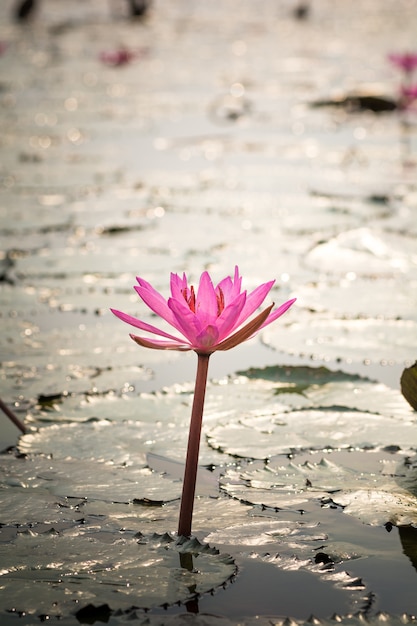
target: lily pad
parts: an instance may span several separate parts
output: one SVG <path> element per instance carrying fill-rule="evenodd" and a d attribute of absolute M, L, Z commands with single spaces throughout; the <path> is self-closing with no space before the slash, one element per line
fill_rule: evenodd
<path fill-rule="evenodd" d="M 73 511 L 71 506 L 64 498 L 60 498 L 48 492 L 46 488 L 29 489 L 17 489 L 19 488 L 5 490 L 5 486 L 2 480 L 3 496 L 7 496 L 0 500 L 0 524 L 4 525 L 17 524 L 23 525 L 27 524 L 40 523 L 55 524 L 70 520 L 75 521 L 76 518 L 80 519 L 80 514 Z"/>
<path fill-rule="evenodd" d="M 368 411 L 411 421 L 415 420 L 413 414 L 399 391 L 382 384 L 355 374 L 351 374 L 338 370 L 334 371 L 322 366 L 315 367 L 299 366 L 270 366 L 265 368 L 253 368 L 240 373 L 241 377 L 229 383 L 241 384 L 241 396 L 249 395 L 252 390 L 258 394 L 264 392 L 262 403 L 269 402 L 272 396 L 282 403 L 282 407 L 287 406 L 291 409 L 311 408 L 339 406 L 362 411 Z M 233 419 L 233 414 L 228 416 Z"/>
<path fill-rule="evenodd" d="M 261 546 L 271 544 L 277 545 L 282 541 L 289 541 L 292 545 L 296 542 L 315 541 L 322 541 L 327 538 L 318 527 L 318 523 L 282 520 L 255 520 L 211 532 L 205 539 L 205 541 L 231 545 L 246 546 Z"/>
<path fill-rule="evenodd" d="M 314 367 L 304 366 L 270 366 L 262 368 L 251 368 L 248 370 L 238 372 L 240 375 L 253 380 L 259 379 L 269 381 L 274 383 L 273 390 L 278 394 L 284 391 L 303 393 L 307 388 L 314 388 L 332 382 L 340 382 L 361 381 L 365 380 L 358 375 L 346 373 L 341 370 L 333 371 L 323 366 Z"/>
<path fill-rule="evenodd" d="M 287 367 L 272 367 L 262 370 L 251 370 L 239 376 L 212 382 L 208 386 L 203 428 L 210 446 L 202 439 L 200 463 L 225 464 L 224 454 L 262 458 L 293 449 L 315 447 L 361 445 L 387 445 L 391 433 L 396 445 L 404 445 L 414 428 L 414 414 L 400 393 L 381 384 L 325 368 Z M 94 458 L 121 463 L 139 459 L 149 452 L 164 455 L 167 445 L 173 460 L 184 461 L 193 394 L 193 384 L 172 386 L 159 393 L 134 395 L 130 392 L 121 396 L 114 394 L 63 397 L 32 412 L 32 419 L 41 422 L 53 421 L 54 425 L 21 437 L 20 451 L 52 454 L 56 457 Z M 311 420 L 318 418 L 322 424 L 322 430 L 311 433 L 309 426 Z M 378 424 L 389 429 L 381 439 Z M 65 422 L 86 422 L 78 427 Z M 227 447 L 231 437 L 232 448 Z"/>
<path fill-rule="evenodd" d="M 231 496 L 247 503 L 277 508 L 300 507 L 309 500 L 324 501 L 329 499 L 344 507 L 345 513 L 351 514 L 370 524 L 384 524 L 389 522 L 396 525 L 417 524 L 417 503 L 416 470 L 408 458 L 387 452 L 332 451 L 326 454 L 303 455 L 287 462 L 279 458 L 271 460 L 267 465 L 253 464 L 239 470 L 228 469 L 221 478 L 221 487 Z"/>
<path fill-rule="evenodd" d="M 417 527 L 417 497 L 400 489 L 396 492 L 395 490 L 371 489 L 366 488 L 355 491 L 341 493 L 334 497 L 333 500 L 344 507 L 345 513 L 356 517 L 365 523 L 373 525 L 382 525 L 388 523 L 398 526 L 407 526 L 411 525 Z"/>
<path fill-rule="evenodd" d="M 112 462 L 116 464 L 144 464 L 147 453 L 152 452 L 158 454 L 165 454 L 167 444 L 171 458 L 178 461 L 185 462 L 188 436 L 188 424 L 179 425 L 170 421 L 165 422 L 161 421 L 152 423 L 139 421 L 126 421 L 114 422 L 103 419 L 94 419 L 84 424 L 70 423 L 54 424 L 40 429 L 36 432 L 25 434 L 20 438 L 18 446 L 21 452 L 51 455 L 56 459 L 63 459 L 70 458 Z M 225 456 L 221 457 L 218 452 L 206 446 L 202 446 L 200 458 L 200 464 L 219 464 L 225 461 Z"/>
<path fill-rule="evenodd" d="M 415 286 L 413 282 L 399 278 L 391 279 L 386 278 L 370 279 L 358 277 L 353 270 L 345 277 L 337 281 L 321 281 L 300 286 L 297 290 L 298 303 L 312 308 L 320 314 L 331 313 L 338 317 L 344 316 L 358 318 L 376 318 L 395 319 L 399 318 L 416 320 L 417 299 Z M 395 299 L 391 298 L 393 290 L 395 290 Z M 372 298 L 368 297 L 371 290 Z"/>
<path fill-rule="evenodd" d="M 1 583 L 4 591 L 0 605 L 1 610 L 41 615 L 58 616 L 71 614 L 92 603 L 97 606 L 107 604 L 112 612 L 121 609 L 128 612 L 136 608 L 148 609 L 159 606 L 187 602 L 224 584 L 234 576 L 236 568 L 231 557 L 195 540 L 175 540 L 169 535 L 143 535 L 139 533 L 105 533 L 79 527 L 59 535 L 41 535 L 21 534 L 14 540 L 12 552 L 9 546 L 0 546 L 2 564 Z"/>
<path fill-rule="evenodd" d="M 308 314 L 299 314 L 296 321 L 286 323 L 285 332 L 277 327 L 269 327 L 262 333 L 262 339 L 268 346 L 294 354 L 312 357 L 317 360 L 331 360 L 366 363 L 397 363 L 401 364 L 415 357 L 413 339 L 417 331 L 417 322 L 412 320 L 352 319 L 335 319 L 329 316 L 320 316 Z"/>
<path fill-rule="evenodd" d="M 306 449 L 346 448 L 355 447 L 366 449 L 395 445 L 407 450 L 414 440 L 417 429 L 415 422 L 397 420 L 376 414 L 339 407 L 308 409 L 283 413 L 271 405 L 262 412 L 249 413 L 227 424 L 214 427 L 208 431 L 208 442 L 214 448 L 224 451 L 233 456 L 256 459 L 265 459 L 278 454 L 285 454 Z"/>
<path fill-rule="evenodd" d="M 42 457 L 31 457 L 27 459 L 16 459 L 3 469 L 1 480 L 3 487 L 12 490 L 16 487 L 30 493 L 32 489 L 43 490 L 62 497 L 97 499 L 102 501 L 127 503 L 135 501 L 157 502 L 161 504 L 165 501 L 178 499 L 181 494 L 181 484 L 179 480 L 173 480 L 139 464 L 121 465 L 99 462 L 93 462 L 86 459 L 49 459 Z M 14 517 L 15 522 L 20 519 Z"/>
<path fill-rule="evenodd" d="M 388 277 L 412 272 L 415 267 L 413 256 L 414 239 L 396 234 L 389 234 L 385 232 L 367 228 L 360 228 L 343 232 L 335 237 L 314 247 L 306 257 L 305 262 L 309 267 L 314 267 L 317 271 L 331 274 L 344 275 L 350 272 L 354 272 L 359 276 Z"/>

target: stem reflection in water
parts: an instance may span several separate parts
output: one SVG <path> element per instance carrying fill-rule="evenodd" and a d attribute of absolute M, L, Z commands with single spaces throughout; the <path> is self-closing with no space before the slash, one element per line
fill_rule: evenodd
<path fill-rule="evenodd" d="M 194 584 L 188 587 L 191 594 L 196 594 L 196 597 L 193 598 L 184 604 L 187 608 L 187 612 L 197 614 L 195 613 L 199 613 L 199 607 L 196 589 L 196 585 Z M 194 570 L 193 557 L 192 553 L 180 553 L 179 555 L 181 568 L 185 569 L 191 572 Z"/>

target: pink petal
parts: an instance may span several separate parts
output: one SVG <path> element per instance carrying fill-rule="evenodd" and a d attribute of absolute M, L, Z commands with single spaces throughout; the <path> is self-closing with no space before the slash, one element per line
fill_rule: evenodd
<path fill-rule="evenodd" d="M 182 278 L 177 274 L 171 273 L 170 282 L 171 292 L 171 296 L 178 299 L 185 296 L 183 294 L 184 290 L 188 293 L 188 287 L 187 278 L 184 272 Z"/>
<path fill-rule="evenodd" d="M 294 298 L 282 304 L 278 309 L 277 309 L 271 313 L 267 319 L 262 325 L 259 329 L 259 330 L 265 327 L 277 319 L 285 313 L 292 305 L 296 300 L 296 298 Z"/>
<path fill-rule="evenodd" d="M 216 345 L 215 350 L 219 350 L 223 351 L 228 350 L 238 345 L 244 341 L 254 336 L 256 333 L 262 326 L 269 315 L 274 305 L 272 304 L 239 330 L 225 339 L 225 340 Z"/>
<path fill-rule="evenodd" d="M 183 342 L 183 339 L 174 336 L 163 331 L 152 325 L 146 323 L 134 317 L 114 309 L 110 309 L 114 315 L 123 321 L 141 330 L 149 332 L 176 341 Z"/>
<path fill-rule="evenodd" d="M 236 295 L 240 293 L 242 284 L 242 279 L 239 275 L 239 270 L 238 266 L 235 266 L 234 280 L 233 282 L 234 288 Z"/>
<path fill-rule="evenodd" d="M 246 300 L 246 292 L 242 292 L 231 304 L 227 305 L 217 320 L 216 324 L 219 330 L 219 340 L 221 341 L 227 337 L 230 333 L 236 329 L 239 325 L 238 321 L 241 316 L 242 309 L 244 308 Z"/>
<path fill-rule="evenodd" d="M 238 322 L 236 326 L 237 327 L 250 317 L 263 302 L 270 291 L 275 281 L 273 280 L 259 286 L 247 296 L 246 303 L 240 315 Z"/>
<path fill-rule="evenodd" d="M 219 333 L 217 327 L 213 325 L 209 325 L 197 336 L 196 341 L 196 345 L 192 347 L 198 350 L 208 350 L 211 348 L 215 348 L 217 342 L 219 338 Z"/>
<path fill-rule="evenodd" d="M 218 293 L 218 290 L 221 289 L 224 296 L 225 304 L 227 304 L 234 300 L 241 292 L 241 288 L 242 280 L 239 276 L 239 271 L 236 265 L 233 281 L 230 277 L 227 277 L 221 281 L 216 288 L 216 293 Z"/>
<path fill-rule="evenodd" d="M 175 327 L 182 332 L 187 339 L 193 346 L 196 342 L 196 337 L 202 332 L 202 327 L 198 318 L 190 309 L 184 299 L 180 300 L 173 298 L 169 298 L 168 304 L 173 314 L 175 321 Z"/>
<path fill-rule="evenodd" d="M 139 286 L 135 286 L 134 288 L 145 304 L 156 314 L 166 320 L 169 324 L 173 325 L 173 318 L 172 313 L 168 306 L 166 299 L 148 283 L 138 278 Z"/>
<path fill-rule="evenodd" d="M 202 328 L 216 322 L 218 315 L 218 303 L 217 298 L 212 281 L 208 273 L 209 272 L 203 272 L 200 278 L 198 290 L 196 297 L 196 309 L 195 313 L 199 320 Z"/>
<path fill-rule="evenodd" d="M 170 350 L 189 351 L 193 348 L 190 345 L 183 342 L 166 342 L 161 340 L 157 340 L 136 336 L 132 334 L 130 336 L 137 344 L 147 348 L 162 350 Z"/>

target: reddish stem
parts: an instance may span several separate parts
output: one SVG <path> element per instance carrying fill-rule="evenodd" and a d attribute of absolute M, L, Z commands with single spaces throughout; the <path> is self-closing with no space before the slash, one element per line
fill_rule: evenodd
<path fill-rule="evenodd" d="M 198 354 L 198 360 L 194 396 L 191 417 L 186 461 L 185 468 L 179 520 L 178 535 L 183 536 L 190 537 L 191 533 L 192 519 L 198 464 L 201 430 L 209 360 L 210 354 Z"/>

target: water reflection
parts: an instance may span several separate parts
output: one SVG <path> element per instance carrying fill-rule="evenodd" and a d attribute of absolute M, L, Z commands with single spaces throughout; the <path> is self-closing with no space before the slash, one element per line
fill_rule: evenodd
<path fill-rule="evenodd" d="M 408 557 L 412 564 L 415 570 L 417 570 L 417 528 L 410 526 L 399 526 L 399 534 L 403 551 L 404 554 Z"/>
<path fill-rule="evenodd" d="M 195 594 L 195 597 L 185 603 L 186 608 L 188 613 L 199 613 L 199 605 L 198 601 L 196 587 L 196 583 L 188 587 L 190 594 Z M 179 554 L 180 564 L 181 568 L 188 570 L 189 572 L 193 572 L 194 570 L 193 555 L 188 552 Z"/>

